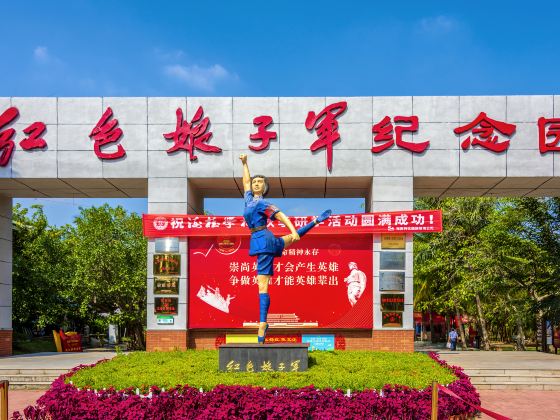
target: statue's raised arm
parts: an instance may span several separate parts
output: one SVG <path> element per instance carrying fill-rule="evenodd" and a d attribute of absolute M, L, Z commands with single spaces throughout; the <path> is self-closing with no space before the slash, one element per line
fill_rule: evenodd
<path fill-rule="evenodd" d="M 243 167 L 243 182 L 244 192 L 251 191 L 251 179 L 247 161 L 247 155 L 242 153 L 239 157 L 240 161 L 241 160 Z"/>

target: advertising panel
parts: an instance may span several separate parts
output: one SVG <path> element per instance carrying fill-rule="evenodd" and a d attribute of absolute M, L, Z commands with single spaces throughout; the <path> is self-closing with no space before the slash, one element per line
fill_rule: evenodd
<path fill-rule="evenodd" d="M 393 234 L 388 233 L 384 234 L 381 234 L 381 249 L 405 249 L 406 245 L 406 238 L 404 234 Z"/>
<path fill-rule="evenodd" d="M 380 270 L 405 270 L 405 262 L 406 252 L 398 252 L 380 251 Z"/>
<path fill-rule="evenodd" d="M 175 237 L 165 237 L 161 238 L 155 238 L 155 253 L 179 253 L 179 238 Z"/>
<path fill-rule="evenodd" d="M 380 271 L 379 291 L 405 291 L 405 271 L 396 272 L 398 271 Z"/>
<path fill-rule="evenodd" d="M 385 327 L 390 328 L 388 327 L 397 328 L 402 328 L 403 324 L 402 319 L 402 312 L 382 312 L 382 326 Z"/>
<path fill-rule="evenodd" d="M 154 309 L 154 313 L 161 315 L 177 315 L 178 311 L 178 297 L 155 297 Z"/>
<path fill-rule="evenodd" d="M 167 277 L 155 276 L 154 279 L 154 295 L 168 294 L 169 295 L 179 295 L 179 277 Z"/>
<path fill-rule="evenodd" d="M 413 210 L 411 211 L 389 212 L 354 214 L 334 214 L 326 221 L 322 223 L 310 232 L 309 235 L 358 234 L 389 233 L 442 232 L 442 215 L 441 210 Z M 165 214 L 143 214 L 143 231 L 145 236 L 154 238 L 169 237 L 217 236 L 249 236 L 249 231 L 242 216 L 224 216 Z M 270 220 L 266 226 L 276 235 L 287 234 L 288 230 L 280 221 Z M 313 220 L 312 216 L 289 217 L 295 227 L 301 227 Z"/>
<path fill-rule="evenodd" d="M 404 311 L 404 303 L 405 299 L 403 294 L 381 294 L 381 311 Z"/>
<path fill-rule="evenodd" d="M 302 343 L 309 343 L 309 351 L 331 351 L 335 349 L 335 338 L 334 334 L 315 335 L 311 335 L 303 334 L 302 337 Z"/>
<path fill-rule="evenodd" d="M 270 333 L 266 335 L 265 344 L 292 343 L 302 343 L 302 338 L 301 334 L 270 334 Z M 253 333 L 247 334 L 226 334 L 226 344 L 239 343 L 258 343 L 257 336 Z"/>
<path fill-rule="evenodd" d="M 174 325 L 174 316 L 172 315 L 157 315 L 156 320 L 157 318 L 157 324 L 160 325 Z"/>
<path fill-rule="evenodd" d="M 271 328 L 358 328 L 371 329 L 373 324 L 372 295 L 373 286 L 372 235 L 331 235 L 307 236 L 300 242 L 285 250 L 282 257 L 274 260 L 275 273 L 269 285 L 271 300 L 268 319 Z M 248 255 L 249 237 L 229 236 L 225 237 L 189 237 L 188 257 L 189 261 L 189 329 L 204 328 L 254 328 L 258 326 L 259 316 L 258 287 L 256 281 L 256 258 Z"/>
<path fill-rule="evenodd" d="M 180 254 L 154 254 L 153 259 L 153 271 L 154 275 L 180 275 L 180 262 L 181 258 Z"/>

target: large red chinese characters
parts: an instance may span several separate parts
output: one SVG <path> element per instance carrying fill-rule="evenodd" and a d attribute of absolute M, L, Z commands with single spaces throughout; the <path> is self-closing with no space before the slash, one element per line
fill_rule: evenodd
<path fill-rule="evenodd" d="M 413 153 L 424 153 L 430 146 L 430 141 L 424 138 L 416 139 L 416 134 L 419 129 L 419 119 L 416 115 L 406 116 L 393 116 L 387 115 L 371 126 L 372 138 L 371 153 L 381 153 L 394 147 L 407 150 Z M 199 106 L 190 121 L 185 120 L 182 108 L 176 110 L 176 130 L 162 135 L 173 143 L 166 153 L 170 154 L 180 150 L 187 151 L 191 162 L 197 160 L 196 152 L 220 153 L 222 148 L 208 144 L 213 137 L 210 118 L 204 115 L 204 108 Z M 516 133 L 516 125 L 490 118 L 485 112 L 480 112 L 472 122 L 454 129 L 454 133 L 461 136 L 461 149 L 466 150 L 472 146 L 486 149 L 495 153 L 502 153 L 508 150 L 512 135 Z M 47 149 L 47 142 L 44 137 L 48 127 L 44 122 L 36 121 L 18 130 L 24 134 L 19 138 L 14 127 L 20 115 L 18 107 L 9 107 L 0 111 L 0 166 L 8 166 L 16 149 L 16 137 L 22 150 Z M 332 172 L 334 145 L 342 139 L 339 130 L 339 119 L 348 109 L 347 101 L 341 101 L 327 106 L 319 112 L 309 111 L 304 124 L 307 130 L 316 133 L 317 137 L 308 148 L 313 152 L 326 148 L 327 169 Z M 94 141 L 94 152 L 99 159 L 117 159 L 126 156 L 125 148 L 119 142 L 123 136 L 123 131 L 119 126 L 119 121 L 114 117 L 112 107 L 107 107 L 99 120 L 88 136 Z M 254 152 L 264 152 L 269 148 L 272 141 L 280 139 L 278 133 L 272 129 L 274 121 L 270 115 L 262 115 L 252 118 L 256 130 L 249 135 L 251 142 L 247 147 Z M 560 117 L 548 118 L 542 116 L 537 120 L 539 150 L 542 154 L 550 152 L 560 152 Z M 414 133 L 414 142 L 406 138 L 407 133 Z M 106 150 L 112 146 L 113 152 Z"/>
<path fill-rule="evenodd" d="M 222 152 L 221 148 L 207 144 L 212 137 L 212 133 L 209 129 L 210 121 L 208 117 L 203 117 L 204 112 L 201 105 L 196 112 L 191 122 L 185 121 L 182 109 L 178 108 L 176 112 L 177 120 L 176 131 L 164 134 L 164 139 L 173 140 L 174 144 L 167 152 L 169 154 L 179 150 L 186 150 L 189 155 L 190 161 L 196 161 L 198 157 L 194 154 L 197 149 L 204 152 L 215 153 Z"/>
<path fill-rule="evenodd" d="M 552 152 L 560 152 L 560 118 L 553 118 L 547 119 L 542 117 L 538 119 L 539 145 L 539 149 L 541 153 Z M 549 138 L 552 138 L 552 141 L 548 141 Z"/>
<path fill-rule="evenodd" d="M 320 113 L 316 114 L 312 111 L 309 112 L 305 122 L 305 127 L 309 130 L 315 130 L 318 135 L 318 139 L 309 147 L 312 152 L 325 147 L 327 151 L 327 167 L 330 172 L 332 170 L 333 150 L 333 144 L 341 139 L 338 130 L 338 123 L 337 118 L 347 110 L 347 102 L 343 101 L 329 105 L 323 109 Z"/>
<path fill-rule="evenodd" d="M 14 107 L 10 107 L 0 115 L 0 149 L 1 153 L 0 158 L 0 166 L 6 166 L 10 160 L 13 150 L 15 145 L 13 141 L 13 137 L 15 134 L 15 129 L 12 128 L 2 129 L 7 125 L 11 123 L 16 119 L 19 114 L 18 110 Z"/>
<path fill-rule="evenodd" d="M 273 119 L 269 116 L 264 115 L 254 118 L 253 123 L 257 128 L 257 133 L 251 134 L 249 139 L 255 141 L 260 140 L 261 144 L 257 146 L 249 145 L 249 148 L 254 151 L 265 150 L 269 145 L 270 141 L 277 138 L 277 133 L 273 131 L 268 131 L 267 128 L 273 123 Z"/>
<path fill-rule="evenodd" d="M 454 132 L 458 135 L 471 131 L 473 136 L 469 135 L 461 144 L 462 149 L 465 150 L 472 146 L 478 145 L 494 152 L 499 153 L 505 151 L 509 146 L 510 140 L 499 141 L 498 135 L 493 132 L 496 130 L 501 134 L 505 136 L 510 137 L 515 133 L 516 127 L 515 125 L 495 120 L 490 118 L 482 111 L 475 120 L 468 124 L 454 129 Z"/>
<path fill-rule="evenodd" d="M 41 137 L 46 129 L 46 125 L 42 122 L 35 122 L 28 126 L 22 131 L 29 136 L 25 138 L 19 143 L 24 150 L 41 149 L 46 147 L 47 145 L 46 141 Z"/>
<path fill-rule="evenodd" d="M 381 121 L 372 126 L 373 140 L 374 143 L 382 143 L 377 146 L 373 146 L 370 150 L 374 153 L 379 153 L 387 149 L 396 143 L 397 147 L 405 149 L 415 153 L 420 153 L 426 150 L 430 143 L 429 141 L 426 141 L 418 143 L 409 142 L 402 139 L 403 132 L 416 132 L 419 126 L 418 117 L 414 116 L 404 117 L 406 116 L 395 116 L 393 120 L 395 124 L 408 124 L 408 126 L 397 125 L 395 128 L 389 116 L 385 116 Z"/>
<path fill-rule="evenodd" d="M 122 129 L 118 127 L 118 120 L 113 118 L 113 112 L 111 107 L 107 107 L 101 118 L 91 132 L 89 137 L 94 140 L 94 151 L 97 157 L 101 159 L 117 159 L 125 156 L 126 152 L 121 144 L 117 144 L 117 151 L 112 153 L 108 153 L 102 150 L 102 147 L 118 142 L 123 134 Z"/>
<path fill-rule="evenodd" d="M 332 215 L 328 221 L 316 227 L 311 235 L 331 234 L 364 233 L 409 232 L 438 232 L 442 230 L 441 211 L 415 210 L 411 211 L 374 213 L 368 214 Z M 167 237 L 204 236 L 209 237 L 222 236 L 226 237 L 251 235 L 243 217 L 190 215 L 150 214 L 144 214 L 143 219 L 144 235 L 148 237 Z M 269 220 L 267 227 L 275 236 L 285 234 L 287 228 L 281 223 L 275 220 Z M 296 228 L 303 226 L 312 221 L 313 217 L 303 216 L 289 218 Z"/>
<path fill-rule="evenodd" d="M 0 166 L 5 166 L 9 163 L 12 156 L 15 145 L 13 139 L 16 132 L 14 128 L 3 128 L 15 122 L 19 115 L 19 110 L 15 107 L 10 107 L 0 115 Z M 39 148 L 45 148 L 47 145 L 45 140 L 41 137 L 46 129 L 46 125 L 42 122 L 35 122 L 23 129 L 23 132 L 29 136 L 20 141 L 20 146 L 25 150 L 29 150 Z"/>

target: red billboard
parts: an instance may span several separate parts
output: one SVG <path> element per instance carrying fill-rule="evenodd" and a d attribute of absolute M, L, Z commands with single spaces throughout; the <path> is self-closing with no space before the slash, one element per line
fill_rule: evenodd
<path fill-rule="evenodd" d="M 269 284 L 269 291 L 271 298 L 268 320 L 271 328 L 358 328 L 371 329 L 373 325 L 373 242 L 371 234 L 355 234 L 351 235 L 309 235 L 285 251 L 282 257 L 275 259 L 275 272 Z M 249 236 L 189 237 L 188 263 L 189 267 L 189 329 L 206 328 L 254 328 L 258 326 L 259 314 L 258 289 L 256 282 L 256 257 L 248 256 Z"/>
<path fill-rule="evenodd" d="M 334 214 L 328 219 L 312 230 L 308 235 L 362 234 L 385 233 L 407 233 L 442 232 L 442 210 L 414 210 L 407 211 L 352 214 Z M 166 214 L 143 214 L 143 234 L 148 237 L 181 237 L 204 236 L 249 236 L 250 232 L 242 216 L 222 216 Z M 288 229 L 280 222 L 276 220 L 269 220 L 267 226 L 275 235 L 289 234 Z M 289 217 L 296 228 L 302 227 L 314 219 L 310 216 Z"/>

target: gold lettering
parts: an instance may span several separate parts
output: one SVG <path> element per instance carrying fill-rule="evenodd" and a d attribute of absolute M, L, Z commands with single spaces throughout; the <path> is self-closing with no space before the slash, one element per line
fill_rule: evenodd
<path fill-rule="evenodd" d="M 299 368 L 300 360 L 296 360 L 291 362 L 291 371 L 296 372 L 294 371 L 299 371 Z"/>
<path fill-rule="evenodd" d="M 260 369 L 262 372 L 272 372 L 274 371 L 272 367 L 272 363 L 269 361 L 264 361 L 261 366 Z"/>
<path fill-rule="evenodd" d="M 236 361 L 232 360 L 226 365 L 226 368 L 227 372 L 232 372 L 241 370 L 240 369 L 240 364 L 235 362 Z"/>

